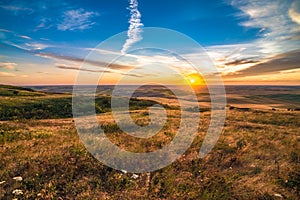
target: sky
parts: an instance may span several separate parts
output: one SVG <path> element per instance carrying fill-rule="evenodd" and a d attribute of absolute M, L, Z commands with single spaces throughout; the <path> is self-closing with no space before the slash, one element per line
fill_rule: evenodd
<path fill-rule="evenodd" d="M 163 80 L 173 83 L 180 79 L 179 75 L 186 77 L 196 72 L 185 58 L 197 59 L 202 58 L 199 54 L 205 53 L 217 70 L 212 70 L 213 66 L 204 62 L 197 66 L 208 78 L 219 72 L 225 84 L 246 85 L 244 84 L 300 85 L 300 0 L 216 0 L 212 1 L 202 0 L 112 0 L 91 0 L 87 1 L 79 0 L 0 0 L 0 84 L 29 85 L 67 85 L 76 83 L 79 71 L 82 75 L 80 84 L 92 84 L 102 75 L 102 84 L 114 84 L 125 75 L 129 79 L 125 83 L 142 81 L 155 82 Z M 192 42 L 173 35 L 162 34 L 151 38 L 148 27 L 166 28 L 185 35 L 204 48 L 194 48 Z M 156 45 L 165 47 L 165 51 L 147 49 L 130 51 L 150 43 Z M 108 66 L 113 61 L 114 63 Z"/>

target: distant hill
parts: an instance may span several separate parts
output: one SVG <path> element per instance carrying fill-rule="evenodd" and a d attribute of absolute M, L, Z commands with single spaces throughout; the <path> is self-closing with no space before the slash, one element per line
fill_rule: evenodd
<path fill-rule="evenodd" d="M 0 120 L 32 119 L 48 119 L 65 118 L 69 118 L 73 117 L 72 110 L 72 95 L 68 93 L 52 93 L 48 92 L 36 91 L 32 89 L 15 86 L 4 85 L 0 85 Z M 97 114 L 111 111 L 111 106 L 110 104 L 111 100 L 110 96 L 98 96 L 95 100 L 95 104 L 91 104 L 88 102 L 81 102 L 80 114 L 84 115 L 93 113 L 86 113 L 86 110 L 92 110 L 87 108 L 91 108 L 93 105 Z M 144 109 L 158 103 L 158 102 L 151 100 L 145 100 L 134 98 L 130 98 L 130 109 Z M 168 107 L 167 104 L 163 106 Z"/>
<path fill-rule="evenodd" d="M 46 94 L 44 92 L 36 91 L 30 88 L 18 87 L 20 86 L 3 85 L 0 84 L 0 96 L 42 96 Z"/>

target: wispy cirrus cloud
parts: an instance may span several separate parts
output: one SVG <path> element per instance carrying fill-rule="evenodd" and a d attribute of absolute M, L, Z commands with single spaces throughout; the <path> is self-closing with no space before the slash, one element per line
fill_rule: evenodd
<path fill-rule="evenodd" d="M 21 6 L 7 5 L 0 5 L 0 9 L 1 8 L 5 10 L 12 11 L 33 11 L 33 9 Z"/>
<path fill-rule="evenodd" d="M 3 44 L 19 49 L 30 53 L 34 53 L 34 52 L 39 50 L 43 50 L 47 48 L 51 47 L 53 46 L 48 44 L 36 42 L 29 43 L 17 42 L 17 43 L 9 41 L 2 41 Z"/>
<path fill-rule="evenodd" d="M 88 69 L 80 67 L 80 65 L 72 65 L 72 66 L 64 64 L 59 63 L 59 64 L 54 65 L 57 67 L 57 68 L 70 70 L 74 70 L 92 72 L 110 72 L 108 71 L 102 70 L 98 70 Z"/>
<path fill-rule="evenodd" d="M 103 69 L 91 69 L 82 67 L 79 65 L 74 64 L 70 65 L 64 64 L 56 64 L 56 67 L 60 69 L 71 70 L 82 71 L 87 72 L 104 73 L 108 73 L 119 74 L 134 77 L 142 77 L 144 76 L 139 74 L 129 73 L 128 74 L 118 71 L 119 72 L 113 71 L 112 72 L 110 68 L 102 70 Z"/>
<path fill-rule="evenodd" d="M 0 32 L 4 32 L 2 33 L 13 35 L 15 37 L 24 39 L 31 40 L 32 38 L 26 35 L 21 35 L 13 31 L 5 29 L 0 29 Z"/>
<path fill-rule="evenodd" d="M 300 7 L 299 2 L 295 1 L 294 2 L 281 0 L 276 1 L 268 0 L 263 1 L 259 0 L 229 0 L 229 4 L 237 8 L 241 11 L 236 17 L 243 22 L 239 24 L 247 29 L 252 28 L 260 29 L 257 36 L 258 38 L 249 42 L 240 44 L 220 45 L 205 47 L 209 54 L 216 64 L 220 72 L 226 76 L 250 76 L 267 73 L 274 73 L 286 69 L 296 68 L 300 66 L 294 64 L 297 56 L 290 56 L 293 55 L 300 55 L 298 51 L 300 48 L 300 27 L 298 23 L 298 18 L 300 21 Z"/>
<path fill-rule="evenodd" d="M 294 42 L 290 42 L 291 38 L 300 35 L 300 29 L 299 24 L 293 22 L 295 19 L 297 22 L 297 17 L 299 13 L 295 11 L 300 8 L 296 0 L 294 3 L 283 0 L 274 1 L 270 0 L 260 1 L 262 0 L 232 0 L 231 5 L 241 10 L 240 14 L 248 19 L 241 22 L 241 25 L 247 28 L 260 28 L 259 39 L 255 43 L 260 49 L 260 53 L 267 54 L 268 56 L 280 53 L 287 51 L 295 50 L 299 48 L 299 44 Z"/>
<path fill-rule="evenodd" d="M 98 12 L 86 11 L 84 9 L 80 8 L 81 9 L 71 10 L 65 11 L 63 14 L 63 18 L 62 22 L 57 25 L 57 29 L 63 31 L 70 30 L 68 31 L 83 30 L 88 29 L 95 25 L 96 23 L 91 20 L 94 17 L 99 15 L 99 13 Z"/>
<path fill-rule="evenodd" d="M 0 32 L 4 32 L 11 33 L 12 31 L 5 29 L 0 29 Z"/>
<path fill-rule="evenodd" d="M 274 73 L 282 71 L 300 69 L 300 52 L 299 50 L 297 51 L 293 51 L 277 55 L 264 62 L 261 62 L 249 68 L 244 69 L 231 74 L 228 74 L 228 76 L 241 77 L 248 76 L 252 76 L 270 73 Z"/>
<path fill-rule="evenodd" d="M 19 35 L 20 38 L 31 40 L 32 38 L 28 36 L 24 35 Z"/>
<path fill-rule="evenodd" d="M 26 51 L 33 51 L 45 49 L 52 46 L 52 45 L 44 43 L 46 42 L 37 41 L 26 35 L 22 35 L 16 32 L 9 30 L 4 29 L 0 29 L 0 33 L 2 33 L 3 34 L 1 38 L 0 43 L 20 49 Z"/>
<path fill-rule="evenodd" d="M 53 23 L 51 19 L 50 18 L 46 18 L 44 17 L 40 19 L 39 20 L 37 27 L 36 25 L 35 31 L 39 30 L 40 29 L 51 29 L 49 28 L 53 27 Z"/>
<path fill-rule="evenodd" d="M 33 42 L 31 43 L 25 43 L 25 45 L 29 48 L 31 49 L 29 50 L 41 50 L 51 47 L 52 45 L 47 44 L 43 43 Z"/>
<path fill-rule="evenodd" d="M 104 61 L 93 60 L 89 60 L 82 58 L 74 56 L 68 56 L 51 53 L 46 53 L 40 52 L 42 53 L 36 53 L 35 55 L 37 56 L 46 58 L 50 59 L 68 61 L 72 62 L 81 63 L 79 64 L 85 63 L 96 67 L 105 69 L 106 68 L 113 70 L 127 70 L 132 68 L 135 66 L 129 65 L 113 63 L 108 63 Z"/>
<path fill-rule="evenodd" d="M 32 38 L 26 35 L 20 35 L 20 34 L 13 31 L 8 30 L 4 29 L 0 29 L 0 33 L 2 32 L 3 35 L 0 41 L 0 43 L 20 49 L 26 51 L 33 51 L 42 50 L 51 47 L 53 47 L 54 46 L 43 41 L 35 40 Z"/>
<path fill-rule="evenodd" d="M 142 32 L 141 27 L 143 27 L 143 23 L 141 21 L 141 15 L 138 9 L 138 4 L 137 0 L 130 0 L 130 5 L 129 7 L 131 16 L 129 22 L 129 28 L 127 34 L 128 37 L 124 44 L 122 49 L 120 53 L 125 54 L 128 49 L 135 43 L 141 40 L 142 39 L 141 32 Z"/>

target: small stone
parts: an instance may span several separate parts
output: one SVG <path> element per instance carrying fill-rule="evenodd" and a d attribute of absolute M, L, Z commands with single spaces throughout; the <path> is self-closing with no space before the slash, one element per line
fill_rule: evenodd
<path fill-rule="evenodd" d="M 13 179 L 17 181 L 22 181 L 24 179 L 20 176 L 15 177 Z"/>
<path fill-rule="evenodd" d="M 127 171 L 125 170 L 121 170 L 122 173 L 127 174 Z"/>
<path fill-rule="evenodd" d="M 136 174 L 133 174 L 131 177 L 131 178 L 136 179 L 140 176 Z"/>
<path fill-rule="evenodd" d="M 0 185 L 6 182 L 7 181 L 2 181 L 1 180 Z"/>
<path fill-rule="evenodd" d="M 275 192 L 274 196 L 282 198 L 284 197 L 280 194 L 276 193 Z"/>
<path fill-rule="evenodd" d="M 14 189 L 16 190 L 13 190 L 12 194 L 17 195 L 22 195 L 23 193 L 23 191 L 19 189 Z"/>
<path fill-rule="evenodd" d="M 39 197 L 43 195 L 40 193 L 37 194 L 38 198 Z"/>

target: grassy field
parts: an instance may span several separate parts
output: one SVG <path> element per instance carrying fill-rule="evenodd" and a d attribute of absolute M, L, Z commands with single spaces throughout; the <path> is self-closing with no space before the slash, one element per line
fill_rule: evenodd
<path fill-rule="evenodd" d="M 1 115 L 0 132 L 0 199 L 158 199 L 300 199 L 300 112 L 281 110 L 255 110 L 228 109 L 224 130 L 217 144 L 207 157 L 202 159 L 198 158 L 198 152 L 210 121 L 210 113 L 209 109 L 202 110 L 203 116 L 197 135 L 192 145 L 181 158 L 169 166 L 155 172 L 138 174 L 138 178 L 131 173 L 123 173 L 105 166 L 91 156 L 86 150 L 79 140 L 71 114 L 70 94 L 63 94 L 39 92 L 21 88 L 3 86 L 0 90 Z M 131 138 L 118 129 L 112 118 L 109 108 L 109 98 L 100 96 L 96 103 L 101 108 L 99 118 L 103 127 L 111 141 L 125 149 L 137 152 L 143 152 L 152 151 L 160 148 L 172 140 L 176 131 L 175 126 L 179 119 L 179 110 L 175 107 L 168 107 L 168 114 L 171 118 L 165 128 L 150 140 Z M 134 99 L 131 104 L 131 111 L 133 119 L 140 125 L 146 124 L 148 120 L 146 108 L 157 102 Z M 12 194 L 17 189 L 21 190 L 23 194 Z M 21 176 L 21 182 L 12 178 Z"/>

